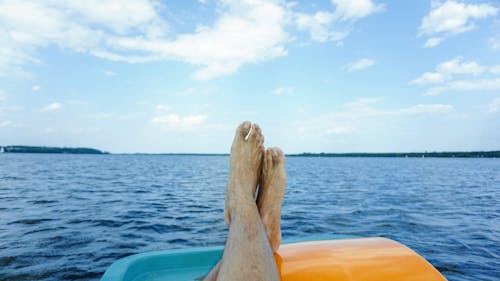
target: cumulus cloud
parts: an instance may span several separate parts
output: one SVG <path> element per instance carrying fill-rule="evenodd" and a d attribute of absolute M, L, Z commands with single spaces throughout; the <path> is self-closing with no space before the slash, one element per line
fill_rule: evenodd
<path fill-rule="evenodd" d="M 477 75 L 483 73 L 487 68 L 478 64 L 476 61 L 464 61 L 462 57 L 458 57 L 452 60 L 440 63 L 437 67 L 437 71 L 441 73 L 456 74 L 470 74 Z"/>
<path fill-rule="evenodd" d="M 245 64 L 258 63 L 287 55 L 286 45 L 290 40 L 289 29 L 294 28 L 309 32 L 314 40 L 321 41 L 342 40 L 349 32 L 334 29 L 332 24 L 344 21 L 350 23 L 381 10 L 383 6 L 370 0 L 344 1 L 332 0 L 332 11 L 320 11 L 309 13 L 297 13 L 293 11 L 295 5 L 279 0 L 218 0 L 215 20 L 210 24 L 197 27 L 193 32 L 171 34 L 167 21 L 161 17 L 162 3 L 154 0 L 111 0 L 104 3 L 98 0 L 80 1 L 50 1 L 20 0 L 20 1 L 0 1 L 0 75 L 22 73 L 23 64 L 40 62 L 36 55 L 39 48 L 56 47 L 90 55 L 109 60 L 133 63 L 168 60 L 179 61 L 200 67 L 193 74 L 194 79 L 207 80 L 234 73 Z M 115 73 L 105 69 L 104 74 L 111 76 Z"/>
<path fill-rule="evenodd" d="M 448 79 L 447 75 L 437 72 L 426 72 L 419 77 L 411 81 L 410 84 L 422 85 L 431 84 L 438 84 L 443 82 Z"/>
<path fill-rule="evenodd" d="M 411 81 L 410 84 L 424 86 L 429 85 L 433 85 L 432 87 L 426 90 L 425 95 L 434 95 L 449 91 L 491 91 L 500 89 L 500 77 L 493 77 L 500 73 L 500 65 L 484 66 L 475 61 L 466 61 L 461 57 L 456 57 L 458 58 L 443 62 L 437 65 L 434 72 L 425 72 L 419 77 Z M 458 75 L 462 78 L 457 78 Z"/>
<path fill-rule="evenodd" d="M 343 21 L 356 20 L 367 16 L 374 13 L 384 10 L 384 5 L 375 3 L 371 0 L 332 0 L 332 2 L 336 7 L 335 11 L 333 15 L 336 19 Z"/>
<path fill-rule="evenodd" d="M 444 2 L 436 1 L 431 1 L 431 10 L 428 15 L 424 16 L 419 27 L 419 35 L 429 37 L 423 47 L 434 47 L 438 45 L 448 37 L 454 35 L 469 31 L 475 28 L 476 26 L 475 20 L 488 18 L 494 16 L 499 12 L 498 8 L 489 4 L 466 4 L 452 0 L 449 0 Z"/>
<path fill-rule="evenodd" d="M 115 61 L 124 61 L 132 63 L 160 60 L 177 60 L 202 67 L 194 75 L 195 79 L 205 80 L 233 73 L 243 64 L 260 62 L 269 59 L 286 55 L 284 44 L 288 37 L 284 29 L 285 21 L 285 9 L 279 1 L 249 0 L 241 1 L 223 0 L 219 1 L 218 17 L 212 26 L 199 27 L 195 32 L 168 37 L 168 24 L 156 13 L 159 5 L 156 1 L 141 0 L 127 1 L 114 0 L 103 3 L 99 1 L 65 1 L 45 2 L 28 0 L 3 2 L 0 6 L 0 21 L 3 27 L 0 31 L 4 36 L 0 37 L 1 55 L 0 67 L 4 70 L 8 66 L 18 66 L 30 61 L 34 61 L 37 48 L 53 45 Z"/>
<path fill-rule="evenodd" d="M 440 44 L 445 38 L 443 37 L 432 37 L 427 40 L 424 45 L 425 48 L 429 48 L 434 47 Z"/>
<path fill-rule="evenodd" d="M 375 3 L 371 0 L 331 0 L 334 11 L 322 10 L 311 14 L 303 13 L 292 13 L 296 25 L 299 30 L 307 31 L 313 40 L 321 42 L 330 41 L 339 41 L 345 38 L 349 33 L 349 25 L 347 26 L 340 25 L 340 23 L 345 22 L 351 23 L 355 21 L 368 16 L 372 14 L 384 10 L 384 5 Z"/>
<path fill-rule="evenodd" d="M 113 0 L 104 2 L 96 0 L 82 1 L 45 1 L 22 0 L 18 1 L 0 1 L 0 74 L 5 74 L 13 69 L 18 69 L 24 64 L 30 62 L 37 63 L 36 50 L 43 47 L 55 46 L 72 50 L 78 52 L 96 54 L 100 50 L 108 48 L 108 42 L 115 36 L 122 36 L 135 32 L 149 38 L 154 38 L 165 34 L 168 27 L 156 13 L 154 5 L 147 0 L 139 0 L 127 1 Z"/>
<path fill-rule="evenodd" d="M 372 59 L 364 58 L 361 59 L 350 63 L 345 66 L 345 67 L 349 72 L 362 70 L 372 66 L 376 64 L 376 61 Z"/>
<path fill-rule="evenodd" d="M 334 18 L 333 13 L 325 11 L 320 11 L 313 14 L 296 14 L 296 20 L 297 28 L 300 30 L 308 31 L 312 39 L 320 42 L 331 41 L 336 41 L 341 40 L 347 36 L 347 32 L 343 31 L 343 32 L 335 30 L 331 27 L 332 22 L 333 24 Z"/>
<path fill-rule="evenodd" d="M 141 38 L 125 38 L 115 41 L 116 47 L 136 51 L 146 51 L 162 59 L 174 59 L 203 67 L 194 74 L 195 79 L 206 80 L 233 73 L 242 65 L 248 63 L 255 63 L 286 55 L 284 44 L 288 37 L 284 29 L 285 21 L 285 9 L 278 2 L 261 0 L 253 1 L 228 1 L 222 1 L 221 5 L 223 9 L 219 17 L 213 26 L 200 28 L 193 34 L 182 34 L 173 40 L 148 40 Z"/>
<path fill-rule="evenodd" d="M 60 103 L 56 102 L 52 103 L 40 109 L 42 110 L 39 111 L 43 112 L 46 112 L 59 110 L 62 109 L 62 105 Z"/>

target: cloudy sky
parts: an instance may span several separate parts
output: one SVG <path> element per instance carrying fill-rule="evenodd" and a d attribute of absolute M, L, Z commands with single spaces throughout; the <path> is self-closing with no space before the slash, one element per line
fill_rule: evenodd
<path fill-rule="evenodd" d="M 500 149 L 500 5 L 498 1 L 346 0 L 286 1 L 242 0 L 167 1 L 129 0 L 47 1 L 0 0 L 0 146 L 10 144 L 93 147 L 113 152 L 228 152 L 235 126 L 243 120 L 254 120 L 262 126 L 268 146 L 280 146 L 288 153 L 311 152 L 358 152 L 478 150 Z"/>

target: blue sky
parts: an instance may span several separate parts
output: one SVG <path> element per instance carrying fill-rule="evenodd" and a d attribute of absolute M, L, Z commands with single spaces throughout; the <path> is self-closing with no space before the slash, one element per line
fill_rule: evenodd
<path fill-rule="evenodd" d="M 263 129 L 267 146 L 280 146 L 288 153 L 313 152 L 354 152 L 492 150 L 500 149 L 500 4 L 495 1 L 381 1 L 359 0 L 287 1 L 233 0 L 175 1 L 72 1 L 0 1 L 0 146 L 10 144 L 93 147 L 113 152 L 207 152 L 228 153 L 235 126 L 244 119 L 258 122 Z"/>

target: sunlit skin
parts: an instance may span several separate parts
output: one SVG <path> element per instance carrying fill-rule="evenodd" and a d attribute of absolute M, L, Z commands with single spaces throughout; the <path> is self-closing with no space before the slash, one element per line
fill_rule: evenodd
<path fill-rule="evenodd" d="M 260 127 L 247 121 L 242 123 L 238 128 L 231 149 L 230 170 L 226 198 L 225 219 L 229 227 L 228 237 L 222 259 L 205 278 L 205 280 L 279 280 L 279 275 L 273 253 L 279 248 L 281 241 L 280 218 L 281 209 L 286 183 L 285 158 L 283 152 L 278 148 L 264 149 L 263 144 L 264 139 Z M 257 203 L 254 199 L 258 183 L 259 187 Z"/>

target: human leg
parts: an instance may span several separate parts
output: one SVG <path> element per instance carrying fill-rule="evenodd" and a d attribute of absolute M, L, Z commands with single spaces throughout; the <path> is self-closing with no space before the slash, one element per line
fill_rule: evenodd
<path fill-rule="evenodd" d="M 262 172 L 259 178 L 259 195 L 257 201 L 258 209 L 265 232 L 273 252 L 278 249 L 281 241 L 280 218 L 281 209 L 286 183 L 286 176 L 284 155 L 279 148 L 274 148 L 263 151 L 262 168 Z M 209 273 L 204 280 L 216 280 L 222 263 L 228 255 L 224 255 L 222 259 Z M 248 133 L 243 123 L 238 130 L 233 144 L 233 148 L 238 146 L 239 141 L 238 136 L 238 131 L 245 135 Z M 231 158 L 231 174 L 233 171 L 233 159 L 237 159 L 238 153 L 232 149 Z M 226 205 L 226 223 L 232 220 L 227 215 L 228 205 Z M 245 233 L 245 229 L 240 233 L 233 236 L 240 237 Z M 234 229 L 242 230 L 241 225 Z M 230 182 L 234 175 L 230 175 Z M 258 126 L 256 132 L 260 133 Z M 248 257 L 245 257 L 245 261 L 248 261 Z M 253 210 L 246 210 L 251 213 Z M 255 222 L 259 226 L 261 223 Z M 244 244 L 248 243 L 245 239 Z M 228 195 L 229 193 L 229 184 L 228 186 Z M 274 256 L 272 263 L 274 265 Z M 254 187 L 252 191 L 255 193 Z"/>
<path fill-rule="evenodd" d="M 216 280 L 279 280 L 279 275 L 272 251 L 254 199 L 255 191 L 260 174 L 263 150 L 263 137 L 260 129 L 257 125 L 253 126 L 250 135 L 246 138 L 249 122 L 244 122 L 238 129 L 231 149 L 230 172 L 226 197 L 225 219 L 229 226 L 228 236 Z"/>

